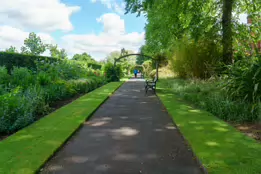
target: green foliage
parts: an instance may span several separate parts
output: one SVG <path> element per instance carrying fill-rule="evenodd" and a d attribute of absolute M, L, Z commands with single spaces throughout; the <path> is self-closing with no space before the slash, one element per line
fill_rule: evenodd
<path fill-rule="evenodd" d="M 83 61 L 88 63 L 91 62 L 95 62 L 95 60 L 91 57 L 92 56 L 87 53 L 83 53 L 81 54 L 75 54 L 72 59 L 72 60 Z"/>
<path fill-rule="evenodd" d="M 123 75 L 122 69 L 120 65 L 116 65 L 114 68 L 114 65 L 111 63 L 107 63 L 104 68 L 105 75 L 108 81 L 110 82 L 119 81 L 120 79 Z"/>
<path fill-rule="evenodd" d="M 23 127 L 24 127 L 33 122 L 33 105 L 34 103 L 29 99 L 31 98 L 27 96 L 23 96 L 22 97 L 20 88 L 17 88 L 8 93 L 0 96 L 0 106 L 1 104 L 0 113 L 1 117 L 0 122 L 0 133 L 4 132 L 8 133 L 13 132 Z"/>
<path fill-rule="evenodd" d="M 86 64 L 87 62 L 88 67 L 92 69 L 99 70 L 97 69 L 101 69 L 102 65 L 94 60 L 89 54 L 85 53 L 81 54 L 75 54 L 72 59 L 73 60 L 80 61 Z"/>
<path fill-rule="evenodd" d="M 87 64 L 80 61 L 70 60 L 64 60 L 59 62 L 53 62 L 49 63 L 42 61 L 35 62 L 36 69 L 33 73 L 30 69 L 23 67 L 13 67 L 9 76 L 6 68 L 0 66 L 0 103 L 2 107 L 0 109 L 0 121 L 1 119 L 0 133 L 12 133 L 30 124 L 41 116 L 45 115 L 51 111 L 48 105 L 53 105 L 56 101 L 70 98 L 78 94 L 89 92 L 106 83 L 105 77 L 97 70 L 93 70 L 88 68 Z"/>
<path fill-rule="evenodd" d="M 121 54 L 120 51 L 114 51 L 112 52 L 108 55 L 106 57 L 106 61 L 107 63 L 111 63 L 114 64 L 115 59 L 119 58 Z"/>
<path fill-rule="evenodd" d="M 154 79 L 156 75 L 156 69 L 152 70 L 149 74 L 149 77 L 152 79 Z"/>
<path fill-rule="evenodd" d="M 261 163 L 261 158 L 259 154 L 261 154 L 261 144 L 253 139 L 240 132 L 229 124 L 217 118 L 208 112 L 196 108 L 180 100 L 178 96 L 174 95 L 172 92 L 161 79 L 157 86 L 159 90 L 157 93 L 160 99 L 163 103 L 167 111 L 172 117 L 182 134 L 189 143 L 195 154 L 198 157 L 202 164 L 206 169 L 208 173 L 215 174 L 254 174 L 261 173 L 261 166 L 258 164 Z"/>
<path fill-rule="evenodd" d="M 260 108 L 259 104 L 260 106 L 261 89 L 260 84 L 261 86 L 261 57 L 253 57 L 249 59 L 251 60 L 238 60 L 235 64 L 228 67 L 227 73 L 224 79 L 224 83 L 223 84 L 224 88 L 229 96 L 233 98 L 235 100 L 243 100 L 246 104 L 248 103 L 252 104 L 252 112 L 258 112 Z"/>
<path fill-rule="evenodd" d="M 32 73 L 29 69 L 23 67 L 17 68 L 19 67 L 14 67 L 11 73 L 11 84 L 15 86 L 19 86 L 25 88 L 26 88 L 35 83 L 34 77 Z"/>
<path fill-rule="evenodd" d="M 197 80 L 193 80 L 165 79 L 167 80 L 162 79 L 161 82 L 165 84 L 165 86 L 171 89 L 173 93 L 177 94 L 177 95 L 203 109 L 208 111 L 214 115 L 222 119 L 227 121 L 244 122 L 248 122 L 257 120 L 261 110 L 255 112 L 251 112 L 252 108 L 252 105 L 241 100 L 236 101 L 229 97 L 227 97 L 227 94 L 221 89 L 220 84 L 212 80 L 208 81 Z"/>
<path fill-rule="evenodd" d="M 54 112 L 22 130 L 19 131 L 5 140 L 1 141 L 0 146 L 1 155 L 0 156 L 0 169 L 1 173 L 19 173 L 28 174 L 37 173 L 46 161 L 48 159 L 53 155 L 53 152 L 57 150 L 86 120 L 122 83 L 122 82 L 108 84 L 92 92 L 85 95 L 71 103 L 59 109 Z M 27 148 L 32 146 L 33 144 L 33 148 Z M 2 125 L 0 123 L 0 128 Z M 27 160 L 20 160 L 25 159 Z"/>
<path fill-rule="evenodd" d="M 3 85 L 7 85 L 10 79 L 10 77 L 7 70 L 5 66 L 0 66 L 0 86 Z"/>
<path fill-rule="evenodd" d="M 26 40 L 25 38 L 24 45 L 26 45 L 21 48 L 21 53 L 26 54 L 36 55 L 36 56 L 41 54 L 41 53 L 45 52 L 47 46 L 46 45 L 42 43 L 41 38 L 34 33 L 32 33 L 34 32 L 30 33 L 28 38 Z"/>
<path fill-rule="evenodd" d="M 47 46 L 50 52 L 51 56 L 52 57 L 62 59 L 67 59 L 67 54 L 65 50 L 65 49 L 58 50 L 60 49 L 58 49 L 58 45 L 51 45 L 51 44 Z"/>
<path fill-rule="evenodd" d="M 90 62 L 89 64 L 88 62 L 88 67 L 92 69 L 99 70 L 102 68 L 102 65 L 96 62 Z"/>
<path fill-rule="evenodd" d="M 6 49 L 5 52 L 12 53 L 17 53 L 18 52 L 15 47 L 11 46 L 9 47 L 11 48 Z"/>
<path fill-rule="evenodd" d="M 43 63 L 51 63 L 58 62 L 62 61 L 56 58 L 40 56 L 28 55 L 21 54 L 15 53 L 0 52 L 0 66 L 4 66 L 7 68 L 8 72 L 11 72 L 12 68 L 16 66 L 17 67 L 26 67 L 33 71 L 36 71 L 37 67 L 37 65 L 40 61 L 43 65 Z"/>
<path fill-rule="evenodd" d="M 180 77 L 185 78 L 189 78 L 193 77 L 200 78 L 207 78 L 215 74 L 215 69 L 219 62 L 221 57 L 221 47 L 214 41 L 206 39 L 198 40 L 197 42 L 193 41 L 190 41 L 186 39 L 183 39 L 174 49 L 175 51 L 174 56 L 170 60 L 172 64 L 173 71 Z"/>
<path fill-rule="evenodd" d="M 144 61 L 142 65 L 143 65 L 144 69 L 143 74 L 144 72 L 144 75 L 148 77 L 150 73 L 153 69 L 152 62 L 152 60 L 147 60 L 145 61 Z"/>
<path fill-rule="evenodd" d="M 40 71 L 37 75 L 36 80 L 37 78 L 37 84 L 42 85 L 40 86 L 45 86 L 49 84 L 51 84 L 52 80 L 51 76 L 46 72 L 42 71 Z"/>
<path fill-rule="evenodd" d="M 143 61 L 149 60 L 149 58 L 141 55 L 137 56 L 136 60 L 136 64 L 141 65 L 145 62 Z M 141 47 L 140 48 L 139 53 L 142 54 L 143 54 L 147 55 L 146 50 L 146 46 L 144 45 Z"/>

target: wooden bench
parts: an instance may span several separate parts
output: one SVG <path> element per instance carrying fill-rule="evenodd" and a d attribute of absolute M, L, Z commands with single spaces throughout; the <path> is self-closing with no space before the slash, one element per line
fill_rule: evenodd
<path fill-rule="evenodd" d="M 146 80 L 145 83 L 145 89 L 146 95 L 148 90 L 148 89 L 152 89 L 154 92 L 155 94 L 156 92 L 156 84 L 158 80 L 157 76 L 154 76 L 156 77 L 152 80 Z"/>

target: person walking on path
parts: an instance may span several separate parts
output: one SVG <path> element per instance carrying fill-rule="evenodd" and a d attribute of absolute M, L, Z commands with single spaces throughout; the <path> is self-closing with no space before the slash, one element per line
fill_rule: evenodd
<path fill-rule="evenodd" d="M 138 70 L 136 69 L 134 69 L 134 75 L 136 79 L 137 77 Z"/>

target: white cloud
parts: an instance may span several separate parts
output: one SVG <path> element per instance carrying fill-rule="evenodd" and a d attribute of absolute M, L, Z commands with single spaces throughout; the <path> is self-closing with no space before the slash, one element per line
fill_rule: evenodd
<path fill-rule="evenodd" d="M 70 16 L 74 13 L 81 9 L 79 6 L 68 6 L 58 0 L 0 0 L 0 25 L 10 25 L 18 28 L 34 30 L 47 31 L 54 31 L 56 30 L 69 31 L 73 29 L 73 27 L 70 21 Z"/>
<path fill-rule="evenodd" d="M 78 53 L 82 53 L 85 52 L 89 53 L 97 59 L 102 59 L 106 57 L 110 52 L 114 51 L 119 50 L 124 47 L 124 48 L 129 50 L 138 51 L 139 47 L 144 43 L 144 32 L 142 33 L 135 32 L 129 33 L 125 32 L 124 20 L 119 16 L 115 14 L 105 14 L 96 20 L 101 23 L 102 23 L 104 27 L 104 31 L 99 34 L 81 34 L 83 35 L 72 34 L 66 35 L 62 37 L 62 41 L 63 45 L 62 45 L 68 52 L 71 55 Z"/>
<path fill-rule="evenodd" d="M 120 18 L 121 17 L 117 15 L 112 13 L 108 13 L 103 15 L 99 18 L 95 20 L 99 21 L 98 22 L 102 23 L 104 28 L 103 28 L 105 33 L 114 34 L 121 33 L 122 35 L 125 31 L 125 25 L 124 20 Z"/>
<path fill-rule="evenodd" d="M 124 2 L 120 2 L 118 1 L 117 3 L 117 0 L 91 0 L 92 3 L 97 3 L 99 2 L 104 5 L 109 9 L 111 9 L 115 12 L 119 14 L 123 15 L 125 11 L 125 4 Z"/>
<path fill-rule="evenodd" d="M 16 47 L 19 52 L 21 47 L 24 43 L 24 40 L 29 37 L 29 32 L 26 32 L 17 28 L 16 28 L 9 26 L 0 26 L 0 50 L 4 50 L 9 47 L 12 46 Z M 55 40 L 49 34 L 45 33 L 35 33 L 42 39 L 43 43 L 50 44 L 50 43 L 54 44 L 55 42 Z"/>

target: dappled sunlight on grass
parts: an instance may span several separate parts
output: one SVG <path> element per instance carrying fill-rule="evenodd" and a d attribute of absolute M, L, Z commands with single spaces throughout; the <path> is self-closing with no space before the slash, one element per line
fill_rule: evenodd
<path fill-rule="evenodd" d="M 189 112 L 195 112 L 200 113 L 202 111 L 198 110 L 194 109 L 195 110 L 189 110 Z"/>
<path fill-rule="evenodd" d="M 159 81 L 160 90 L 157 93 L 163 103 L 183 135 L 188 141 L 196 155 L 207 169 L 209 173 L 220 174 L 254 174 L 261 173 L 261 144 L 239 132 L 239 131 L 225 122 L 205 111 L 196 109 L 182 102 L 168 89 L 165 90 Z"/>
<path fill-rule="evenodd" d="M 121 82 L 112 82 L 83 96 L 69 104 L 64 106 L 45 117 L 25 128 L 19 131 L 13 135 L 0 142 L 0 173 L 25 173 L 23 174 L 35 173 L 45 162 L 74 132 L 103 102 L 108 96 L 122 84 Z M 105 119 L 91 126 L 100 126 L 109 122 L 111 118 L 103 118 Z M 80 157 L 71 158 L 77 163 L 86 160 Z M 62 166 L 56 166 L 51 170 L 56 171 L 61 170 Z M 128 136 L 135 134 L 135 131 L 126 132 L 122 131 Z"/>
<path fill-rule="evenodd" d="M 217 130 L 218 131 L 225 132 L 230 131 L 228 129 L 221 127 L 214 127 L 213 129 Z"/>
<path fill-rule="evenodd" d="M 209 146 L 219 146 L 219 144 L 217 142 L 209 141 L 205 143 Z"/>

